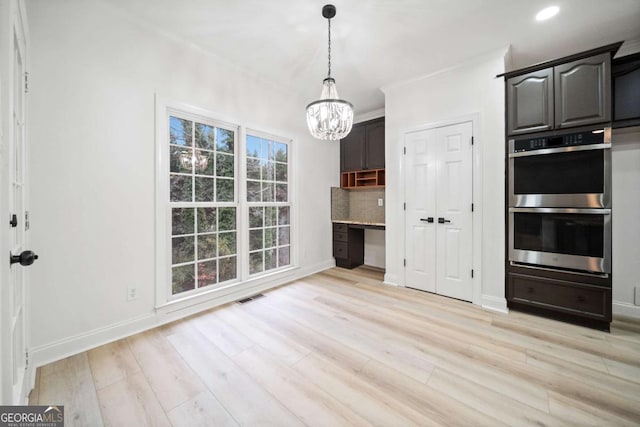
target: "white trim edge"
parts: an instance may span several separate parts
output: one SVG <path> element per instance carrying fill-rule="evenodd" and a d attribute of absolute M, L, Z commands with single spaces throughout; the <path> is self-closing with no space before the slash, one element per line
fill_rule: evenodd
<path fill-rule="evenodd" d="M 354 120 L 354 124 L 382 117 L 386 116 L 385 115 L 385 108 L 375 110 L 371 111 L 360 114 L 355 115 Z"/>
<path fill-rule="evenodd" d="M 32 386 L 35 381 L 35 369 L 50 363 L 135 334 L 170 322 L 200 312 L 225 304 L 232 302 L 313 274 L 335 266 L 335 260 L 331 259 L 308 267 L 296 269 L 295 274 L 288 274 L 251 286 L 239 286 L 237 290 L 219 297 L 184 307 L 174 311 L 150 313 L 60 340 L 41 346 L 32 349 L 30 365 L 34 372 L 28 380 Z"/>
<path fill-rule="evenodd" d="M 508 310 L 506 298 L 497 297 L 493 296 L 486 295 L 482 295 L 482 308 L 492 311 L 506 314 L 510 311 Z"/>
<path fill-rule="evenodd" d="M 614 315 L 619 315 L 636 318 L 640 318 L 640 306 L 636 306 L 636 305 L 625 302 L 617 301 L 612 301 L 612 310 Z"/>
<path fill-rule="evenodd" d="M 387 285 L 395 286 L 399 287 L 400 285 L 401 287 L 399 277 L 393 274 L 386 273 L 384 276 L 383 283 Z"/>

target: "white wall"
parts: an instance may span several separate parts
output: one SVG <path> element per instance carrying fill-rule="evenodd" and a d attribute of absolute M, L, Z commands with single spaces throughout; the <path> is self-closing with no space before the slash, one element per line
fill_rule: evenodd
<path fill-rule="evenodd" d="M 504 81 L 494 77 L 504 71 L 509 51 L 505 49 L 483 59 L 432 75 L 385 87 L 386 145 L 386 172 L 387 176 L 386 197 L 386 281 L 402 285 L 404 281 L 404 229 L 402 157 L 403 136 L 406 131 L 423 125 L 454 120 L 464 116 L 477 115 L 479 127 L 473 129 L 480 152 L 478 157 L 482 167 L 482 187 L 474 189 L 474 200 L 482 215 L 480 251 L 482 258 L 478 262 L 482 286 L 480 301 L 483 306 L 498 310 L 506 310 L 504 272 L 505 210 L 504 197 L 505 161 L 504 106 Z M 483 203 L 479 205 L 479 194 Z"/>
<path fill-rule="evenodd" d="M 385 231 L 381 230 L 372 230 L 364 229 L 364 264 L 367 265 L 381 268 L 385 268 Z"/>
<path fill-rule="evenodd" d="M 634 301 L 634 287 L 640 287 L 640 273 L 638 269 L 640 233 L 640 127 L 631 128 L 614 130 L 612 139 L 612 275 L 613 313 L 640 318 L 640 301 Z"/>
<path fill-rule="evenodd" d="M 309 272 L 331 266 L 330 186 L 339 184 L 339 144 L 318 143 L 306 133 L 304 109 L 306 101 L 245 73 L 226 62 L 148 28 L 98 0 L 35 0 L 28 2 L 32 41 L 32 59 L 29 101 L 32 247 L 40 256 L 31 276 L 32 340 L 36 361 L 45 362 L 156 323 L 154 312 L 154 205 L 155 184 L 154 93 L 218 113 L 238 123 L 293 138 L 298 202 L 299 256 L 300 272 Z M 129 285 L 139 288 L 139 299 L 127 303 L 126 290 Z"/>

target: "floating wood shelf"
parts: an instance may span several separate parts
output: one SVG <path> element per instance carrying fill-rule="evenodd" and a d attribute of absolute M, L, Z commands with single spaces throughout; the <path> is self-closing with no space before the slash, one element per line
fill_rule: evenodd
<path fill-rule="evenodd" d="M 373 170 L 368 170 L 345 172 L 341 173 L 341 188 L 346 189 L 356 189 L 378 187 L 385 187 L 385 169 L 371 169 Z"/>

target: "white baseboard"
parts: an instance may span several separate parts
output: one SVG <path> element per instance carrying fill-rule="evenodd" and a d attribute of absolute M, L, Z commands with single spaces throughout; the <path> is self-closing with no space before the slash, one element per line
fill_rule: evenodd
<path fill-rule="evenodd" d="M 640 306 L 636 306 L 636 305 L 624 302 L 617 301 L 613 301 L 612 306 L 612 310 L 614 315 L 619 315 L 636 318 L 640 318 Z"/>
<path fill-rule="evenodd" d="M 135 318 L 129 319 L 79 334 L 41 346 L 32 348 L 32 366 L 39 367 L 102 345 L 151 328 L 157 325 L 154 314 L 150 313 Z"/>
<path fill-rule="evenodd" d="M 190 305 L 177 308 L 173 310 L 166 308 L 156 310 L 151 313 L 129 319 L 40 346 L 31 349 L 30 371 L 27 385 L 33 387 L 35 383 L 35 372 L 36 368 L 91 349 L 173 321 L 206 310 L 250 296 L 284 284 L 291 281 L 334 267 L 335 263 L 333 258 L 320 263 L 302 268 L 295 269 L 262 281 L 256 280 L 253 285 L 243 286 L 238 286 L 223 295 L 213 295 L 208 300 L 196 302 Z"/>
<path fill-rule="evenodd" d="M 393 274 L 385 273 L 383 283 L 387 285 L 396 286 L 401 286 L 398 276 Z"/>
<path fill-rule="evenodd" d="M 507 306 L 507 302 L 505 298 L 496 297 L 487 295 L 482 295 L 482 307 L 485 309 L 506 314 L 509 311 Z"/>

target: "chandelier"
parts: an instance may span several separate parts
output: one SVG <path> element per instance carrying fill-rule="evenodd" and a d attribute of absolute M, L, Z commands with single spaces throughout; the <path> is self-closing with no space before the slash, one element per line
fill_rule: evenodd
<path fill-rule="evenodd" d="M 336 15 L 336 8 L 332 5 L 325 5 L 322 9 L 322 16 L 328 20 L 328 77 L 324 79 L 320 99 L 307 105 L 306 110 L 307 123 L 310 132 L 315 138 L 323 140 L 338 140 L 343 138 L 351 132 L 353 121 L 353 106 L 350 102 L 339 99 L 338 93 L 336 88 L 335 81 L 331 76 L 331 19 Z"/>
<path fill-rule="evenodd" d="M 195 172 L 202 172 L 207 169 L 208 163 L 208 157 L 202 154 L 198 151 L 193 155 L 190 149 L 189 151 L 182 151 L 179 156 L 180 162 L 182 168 L 191 170 L 195 169 Z"/>

